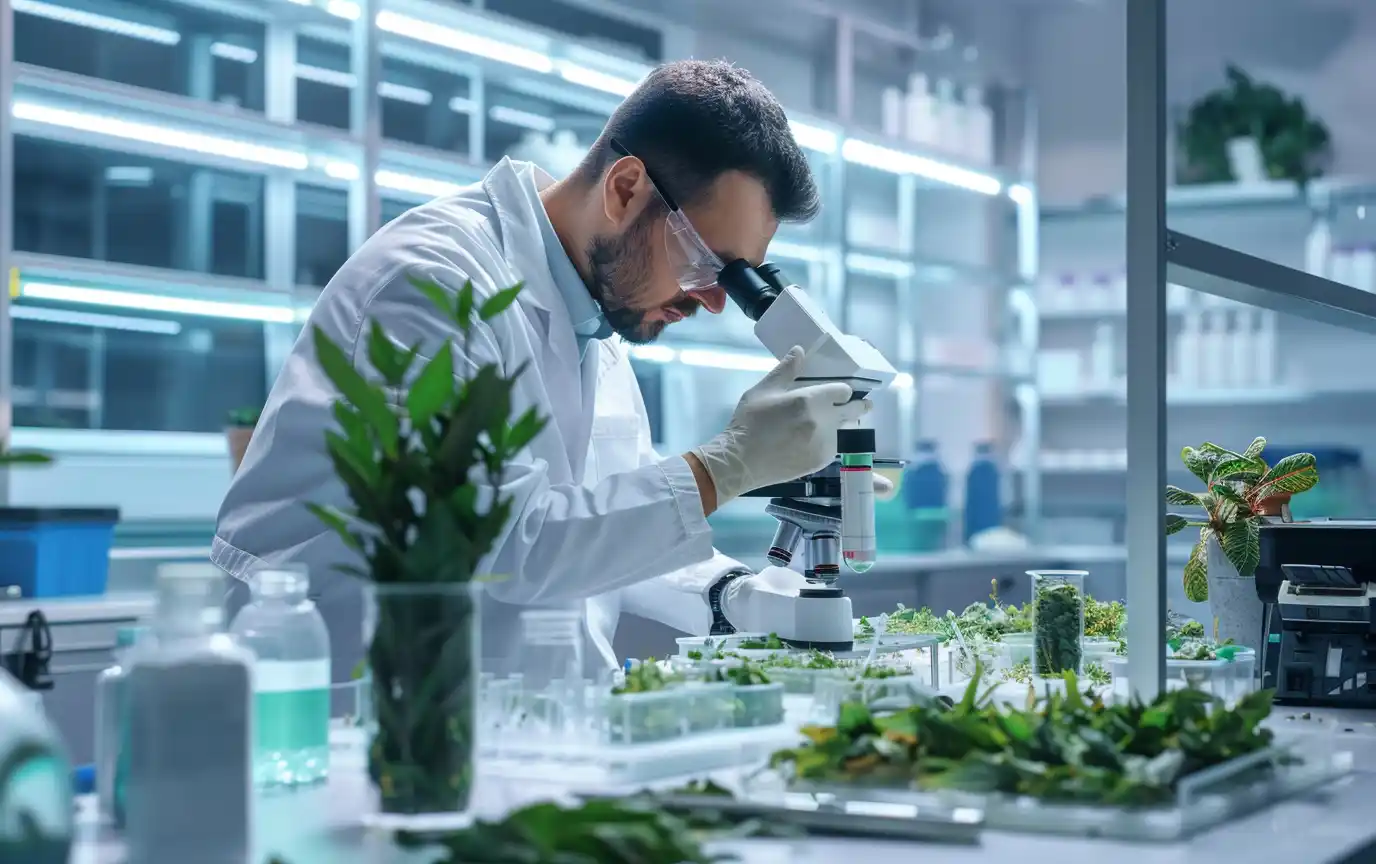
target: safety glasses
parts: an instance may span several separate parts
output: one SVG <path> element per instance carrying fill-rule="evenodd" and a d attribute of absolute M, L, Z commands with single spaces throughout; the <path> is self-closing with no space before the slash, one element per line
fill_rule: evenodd
<path fill-rule="evenodd" d="M 680 289 L 686 292 L 698 291 L 713 287 L 717 283 L 718 275 L 724 266 L 720 258 L 709 249 L 688 218 L 671 197 L 655 179 L 646 165 L 646 175 L 655 191 L 668 208 L 665 236 L 666 251 L 671 267 L 677 272 Z M 613 138 L 610 142 L 611 149 L 620 156 L 638 158 Z"/>

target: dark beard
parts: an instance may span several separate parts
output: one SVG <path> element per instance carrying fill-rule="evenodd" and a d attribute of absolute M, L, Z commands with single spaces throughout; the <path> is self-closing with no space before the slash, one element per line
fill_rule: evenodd
<path fill-rule="evenodd" d="M 650 245 L 656 220 L 662 213 L 645 212 L 641 215 L 629 230 L 617 237 L 593 239 L 587 249 L 590 277 L 589 291 L 600 307 L 608 326 L 626 342 L 638 345 L 649 344 L 657 339 L 666 325 L 663 321 L 645 322 L 646 310 L 631 308 L 651 276 Z M 685 295 L 673 303 L 672 307 L 686 317 L 693 315 L 699 307 L 697 301 Z"/>

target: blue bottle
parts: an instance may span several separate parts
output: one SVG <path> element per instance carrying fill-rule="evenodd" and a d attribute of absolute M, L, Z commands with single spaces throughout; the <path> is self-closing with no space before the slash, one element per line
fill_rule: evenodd
<path fill-rule="evenodd" d="M 948 477 L 940 461 L 936 443 L 930 439 L 917 442 L 915 456 L 904 471 L 900 489 L 904 505 L 912 521 L 915 551 L 920 552 L 935 551 L 945 548 L 949 522 L 948 499 Z"/>
<path fill-rule="evenodd" d="M 981 442 L 976 445 L 974 457 L 967 474 L 963 539 L 967 545 L 974 535 L 989 529 L 999 527 L 1003 524 L 1000 477 L 991 442 Z"/>

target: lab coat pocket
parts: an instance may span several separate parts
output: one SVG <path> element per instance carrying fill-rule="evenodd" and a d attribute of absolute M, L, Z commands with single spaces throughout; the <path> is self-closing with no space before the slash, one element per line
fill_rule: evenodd
<path fill-rule="evenodd" d="M 639 443 L 642 419 L 636 414 L 608 414 L 594 417 L 590 439 L 590 452 L 593 475 L 590 479 L 594 482 L 600 481 L 610 476 L 631 471 L 640 466 Z"/>

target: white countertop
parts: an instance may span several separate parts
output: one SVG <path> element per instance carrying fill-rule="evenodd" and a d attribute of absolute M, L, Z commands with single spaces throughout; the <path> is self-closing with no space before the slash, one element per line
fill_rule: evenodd
<path fill-rule="evenodd" d="M 1333 864 L 1376 859 L 1376 826 L 1370 818 L 1368 802 L 1376 795 L 1375 735 L 1360 735 L 1358 772 L 1328 789 L 1286 802 L 1177 844 L 1138 844 L 1038 836 L 985 831 L 979 845 L 970 847 L 863 840 L 821 839 L 742 841 L 719 845 L 721 850 L 736 853 L 744 864 L 825 864 L 861 860 L 868 864 L 911 864 L 915 861 L 994 864 L 1013 861 L 1058 864 L 1185 864 L 1243 860 L 1253 864 Z M 430 864 L 435 854 L 396 849 L 384 833 L 362 827 L 359 816 L 373 807 L 362 766 L 347 756 L 336 760 L 329 785 L 311 789 L 266 795 L 259 799 L 256 849 L 252 864 L 261 864 L 273 853 L 294 864 Z M 512 807 L 535 800 L 562 797 L 558 785 L 535 786 L 529 781 L 480 776 L 475 794 L 478 816 L 493 817 Z M 83 819 L 82 839 L 70 864 L 122 864 L 121 843 Z"/>

